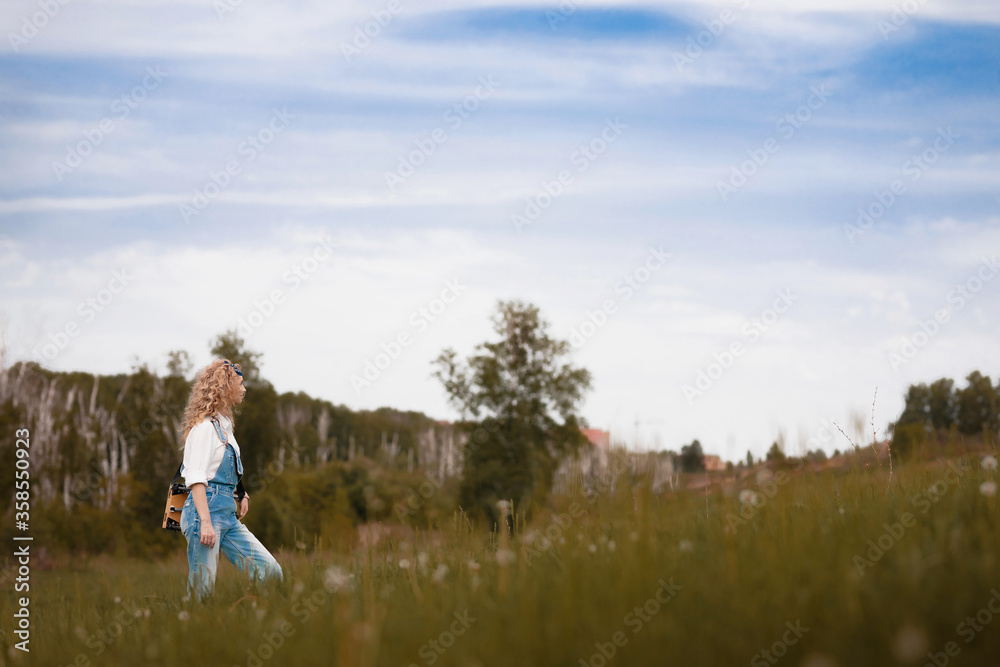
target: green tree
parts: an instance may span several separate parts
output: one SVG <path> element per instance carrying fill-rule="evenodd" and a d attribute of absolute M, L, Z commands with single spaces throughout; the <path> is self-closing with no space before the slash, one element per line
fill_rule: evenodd
<path fill-rule="evenodd" d="M 186 377 L 193 367 L 193 364 L 187 351 L 181 350 L 168 351 L 167 372 L 170 377 L 176 376 L 181 377 Z"/>
<path fill-rule="evenodd" d="M 434 376 L 442 382 L 450 402 L 462 412 L 462 426 L 471 437 L 466 448 L 460 502 L 467 511 L 496 521 L 499 517 L 496 502 L 511 498 L 519 508 L 544 499 L 551 485 L 552 476 L 561 457 L 587 442 L 580 429 L 584 422 L 576 412 L 591 381 L 589 370 L 573 367 L 568 360 L 570 347 L 568 342 L 551 338 L 536 306 L 516 301 L 499 301 L 492 319 L 493 327 L 500 340 L 479 344 L 465 362 L 460 362 L 454 349 L 445 349 L 435 361 Z"/>
<path fill-rule="evenodd" d="M 957 405 L 959 428 L 962 433 L 972 435 L 985 432 L 996 436 L 998 428 L 998 421 L 1000 417 L 1000 403 L 997 392 L 988 376 L 984 376 L 978 371 L 974 371 L 966 377 L 967 386 L 957 392 Z"/>
<path fill-rule="evenodd" d="M 751 468 L 754 464 L 754 460 L 752 454 L 750 450 L 748 450 L 746 458 L 746 465 Z"/>
<path fill-rule="evenodd" d="M 780 462 L 785 460 L 786 456 L 777 441 L 775 441 L 766 454 L 766 461 L 775 461 Z"/>
<path fill-rule="evenodd" d="M 703 449 L 699 441 L 696 438 L 691 444 L 682 446 L 679 458 L 680 469 L 684 472 L 699 472 L 705 470 L 704 455 Z"/>

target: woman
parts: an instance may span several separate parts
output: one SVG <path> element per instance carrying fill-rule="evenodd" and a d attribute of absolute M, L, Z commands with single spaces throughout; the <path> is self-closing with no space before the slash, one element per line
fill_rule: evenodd
<path fill-rule="evenodd" d="M 282 579 L 281 567 L 270 553 L 239 520 L 248 512 L 249 500 L 239 483 L 243 472 L 239 446 L 233 435 L 232 407 L 241 403 L 246 392 L 239 364 L 233 364 L 227 360 L 216 360 L 200 372 L 196 378 L 185 412 L 185 439 L 183 463 L 181 473 L 191 491 L 182 509 L 180 524 L 188 545 L 187 552 L 189 567 L 188 592 L 201 600 L 214 589 L 220 550 L 226 557 L 252 580 Z M 238 505 L 235 496 L 237 489 L 242 493 Z"/>

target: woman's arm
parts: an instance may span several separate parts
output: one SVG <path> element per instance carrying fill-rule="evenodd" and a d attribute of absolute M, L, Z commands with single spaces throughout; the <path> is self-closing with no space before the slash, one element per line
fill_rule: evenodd
<path fill-rule="evenodd" d="M 213 548 L 215 543 L 216 535 L 211 520 L 211 516 L 207 500 L 205 483 L 196 483 L 191 486 L 191 495 L 200 520 L 200 543 L 207 547 Z"/>

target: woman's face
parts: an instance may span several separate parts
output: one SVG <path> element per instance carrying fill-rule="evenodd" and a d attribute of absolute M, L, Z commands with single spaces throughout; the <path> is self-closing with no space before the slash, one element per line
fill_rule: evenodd
<path fill-rule="evenodd" d="M 242 403 L 244 399 L 244 396 L 247 390 L 243 383 L 243 379 L 241 378 L 239 383 L 234 389 L 231 398 L 234 405 L 237 405 Z"/>

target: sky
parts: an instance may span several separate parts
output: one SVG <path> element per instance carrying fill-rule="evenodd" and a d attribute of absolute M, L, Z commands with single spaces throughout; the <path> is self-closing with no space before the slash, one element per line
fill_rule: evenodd
<path fill-rule="evenodd" d="M 370 0 L 365 2 L 8 0 L 0 10 L 0 321 L 7 363 L 30 359 L 56 370 L 122 374 L 138 362 L 164 373 L 169 350 L 187 350 L 198 367 L 209 362 L 211 340 L 235 327 L 263 357 L 262 373 L 280 391 L 302 392 L 359 410 L 388 406 L 450 420 L 460 417 L 431 373 L 433 359 L 447 346 L 464 355 L 495 336 L 489 321 L 499 299 L 538 305 L 552 336 L 572 342 L 572 361 L 594 375 L 580 413 L 628 447 L 677 449 L 695 439 L 728 461 L 760 456 L 780 437 L 787 452 L 850 447 L 836 425 L 862 446 L 898 416 L 909 384 L 1000 371 L 1000 10 L 993 0 L 920 1 L 522 2 Z"/>

